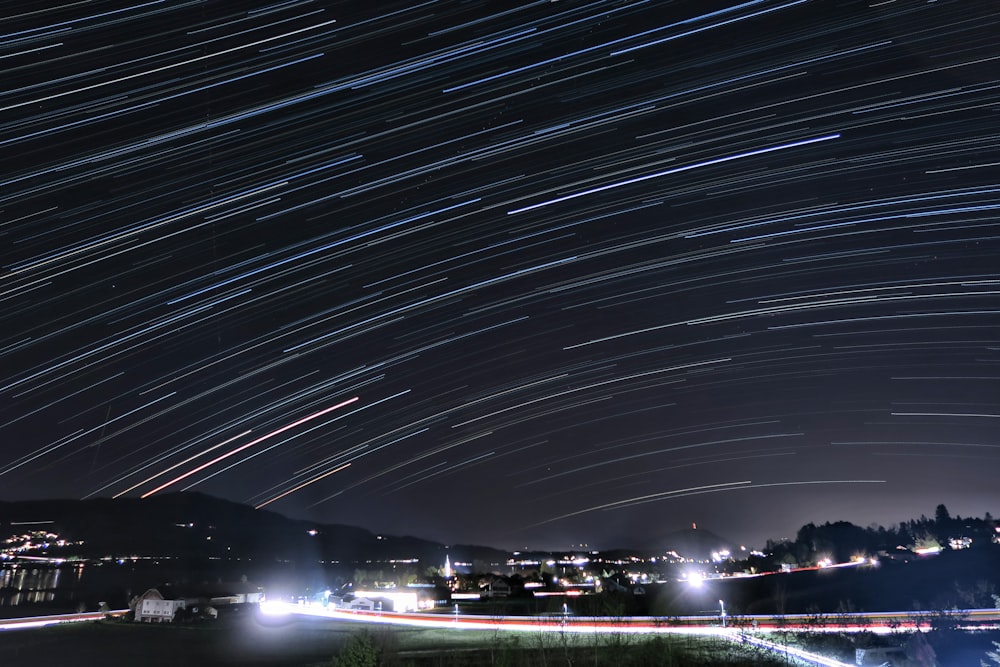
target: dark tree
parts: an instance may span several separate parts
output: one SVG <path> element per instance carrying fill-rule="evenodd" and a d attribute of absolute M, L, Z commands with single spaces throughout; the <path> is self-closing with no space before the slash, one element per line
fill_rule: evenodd
<path fill-rule="evenodd" d="M 948 544 L 948 540 L 951 535 L 951 530 L 955 522 L 944 504 L 939 504 L 936 508 L 933 532 L 936 536 L 940 544 L 945 548 Z"/>
<path fill-rule="evenodd" d="M 940 504 L 936 507 L 935 514 L 935 522 L 940 526 L 947 525 L 951 518 L 949 511 L 944 504 Z"/>

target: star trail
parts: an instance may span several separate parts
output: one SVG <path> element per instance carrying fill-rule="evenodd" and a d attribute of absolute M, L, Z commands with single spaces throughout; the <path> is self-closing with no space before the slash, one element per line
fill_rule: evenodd
<path fill-rule="evenodd" d="M 192 489 L 300 517 L 452 542 L 544 547 L 583 542 L 603 547 L 645 544 L 693 522 L 752 545 L 789 534 L 808 521 L 890 522 L 930 512 L 938 502 L 965 515 L 997 510 L 1000 401 L 1000 7 L 989 1 L 785 1 L 380 2 L 156 0 L 131 4 L 98 1 L 5 9 L 0 45 L 0 499 L 142 496 Z"/>

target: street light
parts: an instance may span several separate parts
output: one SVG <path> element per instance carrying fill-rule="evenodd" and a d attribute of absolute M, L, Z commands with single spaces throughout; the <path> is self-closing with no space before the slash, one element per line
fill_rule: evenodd
<path fill-rule="evenodd" d="M 720 599 L 719 601 L 720 607 L 720 616 L 723 629 L 726 627 L 726 613 L 724 603 L 724 601 Z"/>

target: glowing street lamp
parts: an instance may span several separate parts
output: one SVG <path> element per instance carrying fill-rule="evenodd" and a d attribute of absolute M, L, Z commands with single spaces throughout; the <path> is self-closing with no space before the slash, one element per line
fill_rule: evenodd
<path fill-rule="evenodd" d="M 723 629 L 726 627 L 726 613 L 724 603 L 724 601 L 720 599 L 719 601 L 720 607 L 720 616 Z"/>

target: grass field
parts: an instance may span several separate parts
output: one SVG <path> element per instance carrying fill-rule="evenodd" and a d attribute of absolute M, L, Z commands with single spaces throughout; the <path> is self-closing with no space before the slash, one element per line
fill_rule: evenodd
<path fill-rule="evenodd" d="M 689 636 L 639 637 L 623 635 L 570 635 L 414 628 L 398 626 L 370 627 L 364 624 L 322 619 L 300 619 L 281 624 L 263 624 L 251 613 L 196 625 L 145 625 L 111 621 L 74 624 L 0 633 L 0 665 L 30 665 L 37 667 L 72 665 L 112 667 L 199 665 L 242 665 L 260 667 L 330 665 L 351 637 L 366 631 L 382 656 L 379 664 L 447 667 L 463 665 L 519 666 L 524 665 L 624 666 L 633 665 L 726 665 L 735 666 L 796 664 L 719 639 Z"/>

